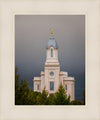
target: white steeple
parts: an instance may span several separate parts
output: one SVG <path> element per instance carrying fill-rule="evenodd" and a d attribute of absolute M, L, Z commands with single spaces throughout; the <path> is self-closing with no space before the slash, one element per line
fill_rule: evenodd
<path fill-rule="evenodd" d="M 58 58 L 58 47 L 53 35 L 53 30 L 51 30 L 51 35 L 48 42 L 46 49 L 47 50 L 46 53 L 47 51 L 46 57 L 46 61 L 45 65 L 49 64 L 49 65 L 54 63 L 55 65 L 59 65 Z"/>

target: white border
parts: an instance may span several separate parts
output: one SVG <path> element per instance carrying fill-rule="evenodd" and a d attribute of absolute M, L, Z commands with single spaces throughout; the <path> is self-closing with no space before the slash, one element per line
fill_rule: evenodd
<path fill-rule="evenodd" d="M 99 106 L 100 104 L 100 89 L 99 87 L 100 83 L 99 79 L 100 77 L 99 73 L 100 69 L 99 65 L 100 61 L 99 48 L 100 44 L 99 40 L 100 36 L 99 37 L 100 28 L 99 30 L 100 24 L 99 25 L 100 18 L 99 14 L 100 14 L 99 4 L 100 4 L 99 0 L 80 0 L 82 1 L 75 0 L 71 1 L 67 0 L 59 1 L 61 0 L 55 1 L 57 0 L 51 1 L 50 0 L 46 1 L 45 0 L 41 1 L 37 0 L 37 1 L 28 0 L 24 1 L 3 0 L 1 2 L 1 46 L 1 66 L 2 70 L 1 71 L 0 88 L 1 96 L 0 101 L 1 111 L 1 119 L 41 119 L 45 120 L 50 119 L 59 119 L 63 120 L 68 119 L 73 120 L 78 119 L 76 120 L 84 119 L 86 120 L 93 119 L 97 120 L 100 119 L 100 114 L 99 116 L 100 110 Z M 14 106 L 14 73 L 14 68 L 15 60 L 14 33 L 14 15 L 16 14 L 26 14 L 31 15 L 29 14 L 48 15 L 60 15 L 66 15 L 64 14 L 70 15 L 85 14 L 86 16 L 86 46 L 85 44 L 86 50 L 86 103 L 88 103 L 84 106 L 19 106 Z"/>

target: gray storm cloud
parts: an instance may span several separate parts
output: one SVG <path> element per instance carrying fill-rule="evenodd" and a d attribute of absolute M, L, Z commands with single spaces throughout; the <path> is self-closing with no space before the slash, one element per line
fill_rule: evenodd
<path fill-rule="evenodd" d="M 85 16 L 83 15 L 16 15 L 15 18 L 15 64 L 18 68 L 19 72 L 21 78 L 26 78 L 29 82 L 29 87 L 31 88 L 33 87 L 32 78 L 35 76 L 39 76 L 40 72 L 44 70 L 44 65 L 46 58 L 46 46 L 50 36 L 50 31 L 52 28 L 54 32 L 54 36 L 59 48 L 58 51 L 59 60 L 61 67 L 60 66 L 61 71 L 67 71 L 70 76 L 74 76 L 76 81 L 75 84 L 75 99 L 82 100 L 82 93 L 85 87 Z"/>

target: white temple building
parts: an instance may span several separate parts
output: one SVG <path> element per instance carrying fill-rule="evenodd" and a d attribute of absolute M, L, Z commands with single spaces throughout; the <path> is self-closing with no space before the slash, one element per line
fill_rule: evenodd
<path fill-rule="evenodd" d="M 66 97 L 70 96 L 69 95 L 71 96 L 71 100 L 74 100 L 74 77 L 69 77 L 67 72 L 61 71 L 60 70 L 60 65 L 58 59 L 58 47 L 56 42 L 54 38 L 53 31 L 52 29 L 51 31 L 51 35 L 47 44 L 46 51 L 46 61 L 44 67 L 44 71 L 41 71 L 41 76 L 39 77 L 34 77 L 33 81 L 34 87 L 34 91 L 42 92 L 42 91 L 45 87 L 45 91 L 46 89 L 50 95 L 51 94 L 57 92 L 58 89 L 60 84 L 62 84 L 64 87 L 66 91 Z"/>

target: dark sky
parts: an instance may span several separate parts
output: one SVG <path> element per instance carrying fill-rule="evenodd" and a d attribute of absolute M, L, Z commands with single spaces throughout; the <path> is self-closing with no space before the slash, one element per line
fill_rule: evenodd
<path fill-rule="evenodd" d="M 29 82 L 29 86 L 32 90 L 33 86 L 33 82 L 32 80 L 34 76 L 40 76 L 40 72 L 44 70 L 44 66 L 46 58 L 46 46 L 50 36 L 50 31 L 52 28 L 54 32 L 54 36 L 59 48 L 58 50 L 58 54 L 60 65 L 60 67 L 61 71 L 65 71 L 68 72 L 69 76 L 75 77 L 75 99 L 80 100 L 83 98 L 82 94 L 85 87 L 85 16 L 83 15 L 16 15 L 15 18 L 15 64 L 18 68 L 19 74 L 20 74 L 20 78 L 24 79 L 25 77 Z"/>

